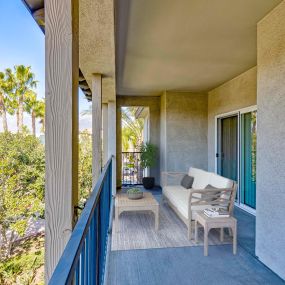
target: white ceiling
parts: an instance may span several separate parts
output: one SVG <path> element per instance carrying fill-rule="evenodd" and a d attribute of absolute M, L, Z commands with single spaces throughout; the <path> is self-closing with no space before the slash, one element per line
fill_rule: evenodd
<path fill-rule="evenodd" d="M 256 23 L 283 0 L 149 0 L 117 0 L 116 9 L 116 84 L 117 94 L 124 95 L 148 95 L 158 94 L 164 90 L 199 91 L 209 90 L 238 75 L 256 64 Z"/>

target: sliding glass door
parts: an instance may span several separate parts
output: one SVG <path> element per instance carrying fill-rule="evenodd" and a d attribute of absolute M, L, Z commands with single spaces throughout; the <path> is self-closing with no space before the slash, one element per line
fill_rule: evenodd
<path fill-rule="evenodd" d="M 236 199 L 236 203 L 240 206 L 252 212 L 256 209 L 256 144 L 257 138 L 256 134 L 257 122 L 257 111 L 253 108 L 247 109 L 249 108 L 224 116 L 217 117 L 217 150 L 216 154 L 217 160 L 217 173 L 223 176 L 237 181 L 239 185 Z"/>

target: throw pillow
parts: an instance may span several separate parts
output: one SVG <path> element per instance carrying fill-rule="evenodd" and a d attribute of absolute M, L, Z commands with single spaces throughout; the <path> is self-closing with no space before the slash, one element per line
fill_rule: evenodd
<path fill-rule="evenodd" d="M 192 188 L 193 180 L 194 182 L 194 177 L 187 175 L 186 175 L 182 178 L 181 182 L 181 186 L 182 186 L 187 189 L 188 189 Z"/>
<path fill-rule="evenodd" d="M 207 189 L 205 190 L 209 189 L 209 190 L 213 189 L 217 189 L 217 188 L 209 184 L 203 189 Z M 207 197 L 207 195 L 206 194 L 202 194 L 202 197 L 203 199 Z M 213 192 L 213 194 L 215 193 L 219 193 L 217 192 Z M 215 198 L 211 199 L 214 200 L 215 200 Z"/>
<path fill-rule="evenodd" d="M 209 184 L 203 189 L 217 189 L 217 188 Z"/>

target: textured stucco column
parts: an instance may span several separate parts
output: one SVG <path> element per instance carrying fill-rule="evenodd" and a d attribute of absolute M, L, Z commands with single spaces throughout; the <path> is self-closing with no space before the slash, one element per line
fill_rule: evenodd
<path fill-rule="evenodd" d="M 103 153 L 102 157 L 103 161 L 103 165 L 105 165 L 107 163 L 108 159 L 108 104 L 104 103 L 102 105 L 102 142 L 102 149 Z"/>
<path fill-rule="evenodd" d="M 101 74 L 94 74 L 92 78 L 92 185 L 93 189 L 96 184 L 101 172 L 102 162 L 102 142 L 101 138 L 102 122 L 102 78 Z"/>
<path fill-rule="evenodd" d="M 256 224 L 256 254 L 261 261 L 285 280 L 285 168 L 285 88 L 285 1 L 278 6 L 258 24 L 258 33 L 257 42 L 258 46 L 257 69 L 257 157 Z"/>
<path fill-rule="evenodd" d="M 116 142 L 116 146 L 117 160 L 116 158 L 117 164 L 117 187 L 121 187 L 122 185 L 122 124 L 122 116 L 121 107 L 117 105 L 116 120 L 116 131 L 117 135 Z"/>
<path fill-rule="evenodd" d="M 45 97 L 46 107 L 45 121 L 46 125 L 45 137 L 46 161 L 45 194 L 45 282 L 48 283 L 67 243 L 71 234 L 75 220 L 75 215 L 74 206 L 77 205 L 78 195 L 78 72 L 79 68 L 78 61 L 79 57 L 78 30 L 78 1 L 66 0 L 45 0 L 45 67 L 46 79 L 45 83 L 46 89 Z"/>
<path fill-rule="evenodd" d="M 112 193 L 115 194 L 116 192 L 116 102 L 114 101 L 109 101 L 108 104 L 108 155 L 109 159 L 112 155 L 113 156 L 112 177 Z"/>

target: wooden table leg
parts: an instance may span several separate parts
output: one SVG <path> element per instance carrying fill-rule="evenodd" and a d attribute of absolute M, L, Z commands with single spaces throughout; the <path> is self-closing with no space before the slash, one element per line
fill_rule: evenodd
<path fill-rule="evenodd" d="M 199 242 L 198 241 L 198 222 L 199 221 L 195 220 L 195 243 Z"/>
<path fill-rule="evenodd" d="M 237 225 L 236 220 L 233 227 L 233 254 L 235 255 L 237 252 Z"/>
<path fill-rule="evenodd" d="M 224 240 L 224 228 L 220 228 L 220 241 L 223 242 Z"/>
<path fill-rule="evenodd" d="M 204 256 L 208 256 L 208 228 L 206 224 L 204 227 Z"/>
<path fill-rule="evenodd" d="M 118 207 L 115 207 L 115 229 L 117 233 L 119 230 L 119 211 Z"/>
<path fill-rule="evenodd" d="M 154 211 L 155 217 L 155 230 L 158 231 L 159 227 L 159 208 L 158 208 Z"/>

